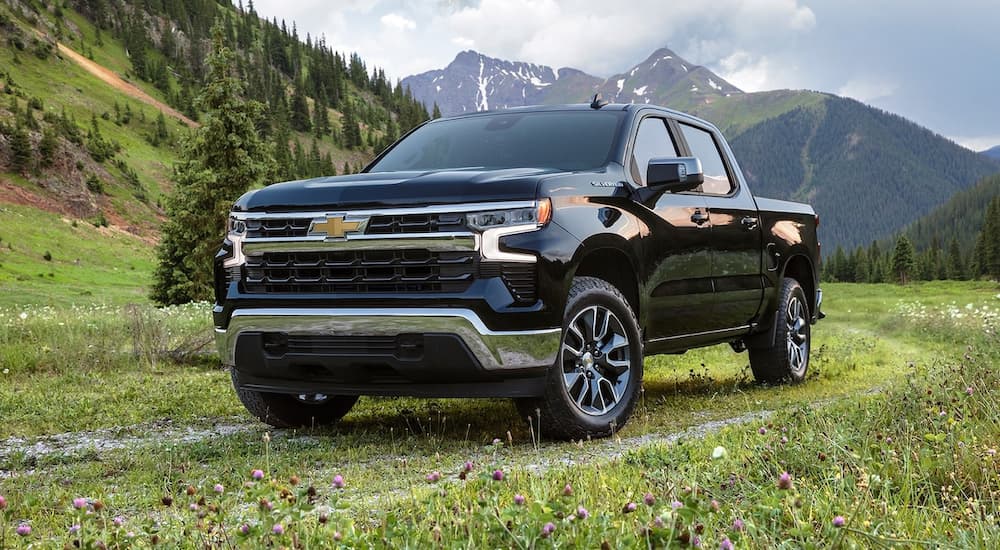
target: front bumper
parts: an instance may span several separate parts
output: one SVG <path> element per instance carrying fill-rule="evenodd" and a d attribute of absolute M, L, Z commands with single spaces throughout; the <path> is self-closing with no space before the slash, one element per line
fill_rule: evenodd
<path fill-rule="evenodd" d="M 463 343 L 476 364 L 469 365 L 470 369 L 491 372 L 519 371 L 547 367 L 554 362 L 559 348 L 561 328 L 514 331 L 494 331 L 488 328 L 476 313 L 467 309 L 449 308 L 254 308 L 234 310 L 227 328 L 216 328 L 216 338 L 219 354 L 223 364 L 239 369 L 237 347 L 242 335 L 246 339 L 255 335 L 276 333 L 288 336 L 331 336 L 362 337 L 411 335 L 432 335 L 456 337 Z M 273 373 L 280 378 L 282 373 Z"/>

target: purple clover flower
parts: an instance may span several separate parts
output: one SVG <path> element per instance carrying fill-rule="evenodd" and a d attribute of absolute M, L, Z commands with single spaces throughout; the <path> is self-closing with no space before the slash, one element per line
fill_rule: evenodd
<path fill-rule="evenodd" d="M 275 524 L 272 529 L 272 532 L 276 535 L 280 535 L 284 534 L 284 527 L 280 524 Z"/>
<path fill-rule="evenodd" d="M 845 518 L 842 516 L 838 515 L 833 518 L 832 522 L 833 526 L 839 528 L 844 526 L 846 522 Z"/>
<path fill-rule="evenodd" d="M 734 546 L 732 542 L 730 541 L 728 537 L 723 537 L 723 538 L 720 544 L 720 550 L 734 550 Z"/>
<path fill-rule="evenodd" d="M 777 488 L 784 490 L 788 490 L 792 488 L 793 484 L 791 475 L 787 472 L 783 472 L 779 477 L 777 481 Z"/>
<path fill-rule="evenodd" d="M 251 476 L 254 480 L 262 480 L 264 477 L 264 473 L 261 469 L 256 469 L 252 471 Z"/>
<path fill-rule="evenodd" d="M 30 535 L 32 530 L 30 525 L 26 523 L 20 523 L 16 529 L 16 534 L 23 537 Z"/>
<path fill-rule="evenodd" d="M 73 507 L 78 510 L 87 507 L 87 499 L 80 497 L 73 499 Z"/>
<path fill-rule="evenodd" d="M 625 507 L 624 509 L 625 513 L 630 513 L 635 512 L 637 508 L 637 504 L 634 502 L 628 502 Z"/>
<path fill-rule="evenodd" d="M 584 520 L 582 519 L 587 519 L 589 516 L 589 511 L 585 508 L 583 506 L 579 506 L 577 510 L 576 514 L 579 519 Z"/>
<path fill-rule="evenodd" d="M 495 481 L 502 481 L 504 478 L 504 473 L 502 470 L 498 469 L 493 472 L 492 479 Z"/>
<path fill-rule="evenodd" d="M 525 500 L 526 500 L 524 496 L 519 494 L 516 494 L 513 498 L 515 505 L 521 506 L 525 504 Z"/>
<path fill-rule="evenodd" d="M 221 484 L 215 484 L 214 489 L 213 487 L 215 493 L 222 494 L 224 491 L 224 486 Z"/>
<path fill-rule="evenodd" d="M 646 492 L 643 498 L 644 502 L 647 506 L 652 506 L 655 504 L 656 500 L 654 496 L 650 493 Z"/>
<path fill-rule="evenodd" d="M 549 522 L 543 526 L 541 536 L 544 538 L 548 538 L 556 529 L 555 523 Z"/>
<path fill-rule="evenodd" d="M 339 489 L 344 488 L 345 484 L 344 480 L 342 476 L 338 474 L 334 476 L 333 481 L 332 483 L 333 487 Z"/>
<path fill-rule="evenodd" d="M 733 521 L 732 528 L 735 531 L 742 531 L 745 529 L 745 525 L 743 521 L 738 518 Z"/>

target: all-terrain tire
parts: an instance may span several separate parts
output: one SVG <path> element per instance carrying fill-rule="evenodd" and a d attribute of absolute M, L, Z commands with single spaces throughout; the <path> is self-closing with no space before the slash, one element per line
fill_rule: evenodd
<path fill-rule="evenodd" d="M 643 367 L 643 349 L 636 316 L 623 294 L 607 281 L 591 277 L 576 277 L 571 286 L 564 315 L 562 338 L 556 360 L 547 373 L 545 391 L 541 397 L 520 399 L 516 402 L 519 413 L 539 431 L 541 436 L 567 440 L 606 437 L 623 427 L 633 411 L 642 385 Z"/>
<path fill-rule="evenodd" d="M 750 366 L 756 380 L 762 383 L 802 382 L 807 374 L 811 344 L 811 332 L 809 303 L 801 286 L 795 279 L 785 278 L 782 282 L 775 318 L 775 332 L 773 345 L 766 347 L 753 347 L 749 349 Z"/>
<path fill-rule="evenodd" d="M 358 396 L 324 396 L 322 400 L 312 401 L 292 395 L 262 392 L 242 388 L 239 383 L 237 370 L 233 367 L 231 374 L 233 385 L 239 399 L 249 412 L 265 423 L 277 428 L 318 427 L 334 424 L 347 414 L 358 400 Z"/>

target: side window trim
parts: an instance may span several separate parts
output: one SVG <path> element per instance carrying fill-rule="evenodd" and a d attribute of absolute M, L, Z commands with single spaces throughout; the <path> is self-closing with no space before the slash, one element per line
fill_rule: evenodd
<path fill-rule="evenodd" d="M 707 132 L 711 138 L 716 150 L 719 155 L 731 185 L 731 191 L 727 194 L 720 194 L 706 193 L 702 191 L 692 191 L 694 193 L 708 197 L 732 197 L 738 194 L 741 189 L 740 180 L 734 177 L 734 172 L 729 159 L 728 155 L 720 145 L 719 136 L 712 129 L 704 127 L 689 121 L 677 121 L 677 132 L 684 140 L 684 148 L 686 156 L 695 156 L 683 135 L 683 132 L 680 126 L 685 125 L 697 130 Z"/>

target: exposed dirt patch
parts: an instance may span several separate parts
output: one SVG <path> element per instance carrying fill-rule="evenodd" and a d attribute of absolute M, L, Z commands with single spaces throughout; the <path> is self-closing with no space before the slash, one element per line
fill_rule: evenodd
<path fill-rule="evenodd" d="M 80 54 L 62 43 L 57 43 L 59 52 L 75 62 L 83 68 L 109 85 L 122 92 L 132 97 L 150 105 L 166 114 L 182 121 L 190 127 L 199 127 L 198 123 L 190 119 L 178 111 L 151 96 L 136 86 L 124 80 L 114 72 Z"/>

